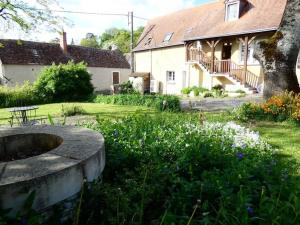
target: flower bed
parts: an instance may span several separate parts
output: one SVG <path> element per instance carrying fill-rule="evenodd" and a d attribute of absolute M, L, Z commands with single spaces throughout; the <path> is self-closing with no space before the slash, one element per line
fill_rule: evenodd
<path fill-rule="evenodd" d="M 247 103 L 242 106 L 235 112 L 237 119 L 244 121 L 251 119 L 261 120 L 284 121 L 288 120 L 293 121 L 300 123 L 300 94 L 295 94 L 292 92 L 289 93 L 287 92 L 277 96 L 273 96 L 264 103 L 260 104 L 251 103 Z"/>
<path fill-rule="evenodd" d="M 188 119 L 178 114 L 175 118 L 164 115 L 154 117 L 148 116 L 134 116 L 113 122 L 109 120 L 98 120 L 97 124 L 86 125 L 105 134 L 107 161 L 102 182 L 93 186 L 90 190 L 86 191 L 81 210 L 81 221 L 87 221 L 91 224 L 202 224 L 292 224 L 299 224 L 299 197 L 291 172 L 296 164 L 285 161 L 276 155 L 276 151 L 262 139 L 258 134 L 232 122 L 226 124 L 218 123 L 208 123 L 200 124 L 196 118 Z"/>

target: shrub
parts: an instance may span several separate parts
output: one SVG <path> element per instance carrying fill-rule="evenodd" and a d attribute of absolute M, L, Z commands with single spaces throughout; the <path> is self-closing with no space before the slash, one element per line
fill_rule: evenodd
<path fill-rule="evenodd" d="M 204 91 L 203 96 L 204 98 L 213 97 L 214 97 L 213 93 L 209 91 L 205 92 Z"/>
<path fill-rule="evenodd" d="M 243 118 L 243 120 L 252 119 L 262 119 L 276 121 L 280 121 L 293 120 L 299 123 L 300 115 L 299 117 L 300 107 L 300 95 L 292 92 L 285 92 L 285 93 L 269 98 L 267 101 L 261 104 L 253 104 L 248 103 L 241 106 L 237 111 L 237 117 Z"/>
<path fill-rule="evenodd" d="M 180 101 L 178 97 L 177 96 L 167 95 L 151 95 L 129 94 L 122 94 L 120 95 L 112 95 L 108 96 L 102 95 L 97 95 L 92 101 L 96 103 L 114 104 L 123 105 L 133 105 L 140 106 L 155 107 L 157 110 L 162 111 L 166 111 L 175 112 L 180 111 Z"/>
<path fill-rule="evenodd" d="M 2 108 L 20 106 L 31 105 L 38 104 L 43 102 L 43 100 L 41 99 L 35 94 L 33 86 L 30 83 L 26 82 L 22 86 L 10 87 L 0 86 L 0 107 Z"/>
<path fill-rule="evenodd" d="M 128 82 L 122 82 L 124 83 L 120 84 L 119 89 L 120 87 L 120 94 L 136 94 L 139 92 L 135 90 L 133 86 L 133 83 L 130 81 L 126 81 Z"/>
<path fill-rule="evenodd" d="M 50 102 L 62 101 L 85 100 L 92 94 L 94 90 L 93 86 L 91 82 L 91 74 L 88 73 L 85 63 L 80 63 L 76 64 L 72 62 L 67 63 L 69 64 L 65 64 L 53 65 L 48 67 L 43 70 L 35 83 L 35 87 L 36 93 L 41 99 L 45 99 Z"/>
<path fill-rule="evenodd" d="M 258 134 L 233 123 L 222 124 L 218 123 L 210 123 L 198 124 L 194 118 L 187 121 L 184 117 L 149 116 L 144 115 L 128 117 L 119 121 L 98 120 L 98 124 L 87 126 L 101 132 L 105 136 L 106 152 L 108 161 L 101 182 L 93 186 L 85 195 L 81 211 L 81 220 L 83 225 L 88 220 L 90 225 L 103 224 L 131 224 L 188 224 L 189 219 L 194 224 L 206 225 L 219 224 L 280 224 L 291 225 L 300 223 L 298 215 L 299 209 L 299 192 L 292 176 L 295 164 L 284 161 L 282 157 L 277 156 L 272 148 L 261 139 Z"/>
<path fill-rule="evenodd" d="M 246 103 L 241 106 L 234 111 L 235 118 L 241 121 L 246 122 L 246 121 L 255 119 L 260 120 L 266 117 L 263 110 L 259 104 L 251 103 Z"/>
<path fill-rule="evenodd" d="M 209 90 L 207 89 L 202 87 L 198 87 L 194 86 L 195 87 L 188 87 L 181 90 L 182 94 L 186 94 L 187 95 L 191 93 L 192 91 L 194 94 L 194 96 L 199 96 L 201 92 L 202 93 L 206 92 Z"/>
<path fill-rule="evenodd" d="M 188 95 L 192 92 L 192 88 L 188 87 L 184 88 L 183 88 L 181 92 L 183 94 Z"/>
<path fill-rule="evenodd" d="M 224 88 L 220 83 L 219 85 L 215 85 L 212 89 L 213 90 L 224 90 Z"/>
<path fill-rule="evenodd" d="M 74 105 L 62 105 L 61 114 L 61 116 L 67 116 L 65 117 L 70 116 L 81 115 L 85 115 L 86 113 L 86 112 L 83 108 L 82 106 L 76 105 L 72 104 Z"/>

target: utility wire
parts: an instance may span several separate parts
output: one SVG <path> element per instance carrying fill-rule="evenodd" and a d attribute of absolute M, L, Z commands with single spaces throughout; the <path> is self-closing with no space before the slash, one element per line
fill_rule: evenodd
<path fill-rule="evenodd" d="M 91 12 L 79 11 L 63 10 L 54 10 L 50 9 L 47 11 L 62 13 L 77 14 L 88 15 L 92 15 L 109 16 L 121 16 L 128 17 L 128 14 L 114 13 L 103 13 Z M 137 16 L 132 16 L 135 18 L 143 20 L 147 20 L 149 19 Z M 42 11 L 46 11 L 46 9 L 36 9 L 34 10 Z M 31 9 L 33 9 L 32 7 Z"/>

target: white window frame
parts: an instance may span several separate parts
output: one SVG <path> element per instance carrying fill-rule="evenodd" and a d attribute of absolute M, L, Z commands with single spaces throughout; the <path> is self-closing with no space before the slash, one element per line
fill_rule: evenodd
<path fill-rule="evenodd" d="M 229 21 L 227 22 L 238 20 L 240 15 L 239 16 L 240 12 L 239 13 L 240 9 L 240 5 L 239 1 L 235 2 L 230 2 L 226 3 L 226 10 L 225 17 L 225 21 Z M 232 6 L 235 5 L 237 6 L 237 10 L 236 14 L 234 18 L 229 18 L 229 10 L 230 6 Z"/>
<path fill-rule="evenodd" d="M 250 65 L 259 65 L 259 61 L 257 61 L 254 57 L 254 47 L 255 43 L 251 43 L 249 46 L 248 55 L 248 59 L 247 64 Z M 244 45 L 241 43 L 240 42 L 239 51 L 239 62 L 242 66 L 244 63 L 244 54 L 243 56 L 242 51 L 244 49 L 242 49 Z"/>
<path fill-rule="evenodd" d="M 166 71 L 166 77 L 167 83 L 176 83 L 176 75 L 175 71 Z"/>
<path fill-rule="evenodd" d="M 120 75 L 120 71 L 112 71 L 111 75 L 112 85 L 119 85 L 121 82 L 121 80 L 120 77 L 121 79 Z M 118 73 L 119 77 L 119 83 L 118 84 L 114 84 L 114 73 Z"/>
<path fill-rule="evenodd" d="M 166 34 L 164 38 L 163 43 L 167 43 L 172 39 L 174 32 L 170 32 Z"/>

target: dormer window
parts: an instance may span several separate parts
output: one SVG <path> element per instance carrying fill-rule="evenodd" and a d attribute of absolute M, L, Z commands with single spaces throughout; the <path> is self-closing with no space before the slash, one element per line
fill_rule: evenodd
<path fill-rule="evenodd" d="M 239 9 L 239 5 L 238 3 L 234 3 L 232 4 L 228 4 L 227 6 L 227 10 L 226 21 L 233 21 L 238 19 L 239 17 L 239 12 L 238 7 Z"/>
<path fill-rule="evenodd" d="M 145 43 L 145 46 L 147 46 L 151 44 L 152 38 L 153 37 L 149 37 Z"/>
<path fill-rule="evenodd" d="M 225 3 L 225 11 L 226 9 L 225 17 L 225 21 L 231 21 L 238 20 L 240 16 L 240 13 L 246 4 L 248 2 L 245 0 L 226 0 Z"/>
<path fill-rule="evenodd" d="M 171 39 L 173 35 L 173 33 L 167 33 L 165 36 L 164 40 L 162 41 L 165 43 L 169 42 Z"/>

